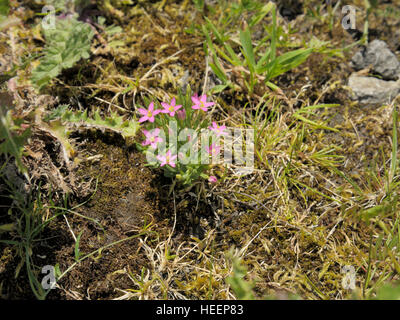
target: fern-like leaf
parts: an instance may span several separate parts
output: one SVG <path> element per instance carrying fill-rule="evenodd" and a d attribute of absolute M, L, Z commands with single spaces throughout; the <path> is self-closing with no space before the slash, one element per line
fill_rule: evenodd
<path fill-rule="evenodd" d="M 137 131 L 139 127 L 135 120 L 124 120 L 123 117 L 119 116 L 115 113 L 113 113 L 108 117 L 102 118 L 100 114 L 99 110 L 96 110 L 93 118 L 88 117 L 87 111 L 83 112 L 74 112 L 68 109 L 63 112 L 61 119 L 65 122 L 79 126 L 89 127 L 96 128 L 102 130 L 107 129 L 116 132 L 120 134 L 125 138 L 131 137 L 135 136 Z"/>
<path fill-rule="evenodd" d="M 116 132 L 125 138 L 134 137 L 139 127 L 138 123 L 134 120 L 126 120 L 114 113 L 107 117 L 102 118 L 98 109 L 96 110 L 92 118 L 87 115 L 87 111 L 81 112 L 75 112 L 68 109 L 68 105 L 61 105 L 45 117 L 43 117 L 44 122 L 40 126 L 45 129 L 61 143 L 64 156 L 67 163 L 69 158 L 74 156 L 75 152 L 72 146 L 68 141 L 68 137 L 71 131 L 75 128 L 95 128 L 103 131 L 108 130 Z"/>
<path fill-rule="evenodd" d="M 46 41 L 45 55 L 40 61 L 40 65 L 33 70 L 31 79 L 36 88 L 40 90 L 49 84 L 51 80 L 58 76 L 63 69 L 67 69 L 73 67 L 74 64 L 80 60 L 89 58 L 90 52 L 91 41 L 94 35 L 92 28 L 88 24 L 77 21 L 75 17 L 64 19 L 58 19 L 54 28 L 43 30 Z"/>

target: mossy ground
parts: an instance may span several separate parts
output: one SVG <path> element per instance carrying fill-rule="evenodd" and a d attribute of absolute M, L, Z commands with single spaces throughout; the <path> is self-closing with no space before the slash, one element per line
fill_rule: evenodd
<path fill-rule="evenodd" d="M 168 196 L 170 180 L 145 166 L 145 158 L 119 137 L 106 132 L 79 131 L 73 134 L 79 161 L 74 171 L 76 185 L 87 186 L 80 195 L 78 187 L 70 198 L 69 207 L 83 203 L 76 211 L 86 218 L 69 214 L 52 222 L 35 249 L 35 254 L 48 258 L 34 257 L 35 264 L 59 264 L 62 272 L 74 262 L 74 235 L 81 233 L 80 251 L 86 253 L 135 234 L 144 233 L 140 237 L 112 246 L 80 263 L 59 282 L 60 287 L 49 294 L 48 299 L 234 299 L 233 292 L 225 280 L 232 272 L 232 262 L 226 254 L 231 247 L 249 271 L 245 279 L 255 283 L 255 295 L 260 298 L 282 291 L 295 294 L 305 299 L 342 299 L 352 293 L 342 287 L 342 266 L 351 265 L 357 269 L 357 286 L 361 292 L 371 265 L 374 272 L 368 290 L 383 273 L 392 281 L 398 281 L 399 252 L 393 249 L 393 255 L 370 255 L 382 230 L 376 223 L 367 224 L 359 214 L 384 202 L 388 195 L 386 173 L 392 153 L 392 105 L 360 107 L 351 98 L 345 81 L 352 71 L 348 62 L 357 47 L 339 53 L 336 49 L 351 45 L 355 40 L 342 28 L 340 11 L 330 14 L 323 8 L 320 14 L 314 13 L 321 1 L 295 1 L 291 4 L 278 0 L 281 6 L 301 8 L 291 21 L 284 17 L 277 19 L 284 36 L 279 51 L 285 51 L 290 44 L 307 44 L 314 37 L 329 43 L 323 52 L 312 54 L 305 63 L 275 79 L 283 94 L 270 93 L 271 99 L 263 117 L 255 118 L 256 96 L 249 96 L 245 90 L 227 90 L 213 97 L 219 106 L 214 116 L 229 126 L 237 127 L 254 122 L 259 128 L 267 121 L 266 128 L 258 133 L 255 173 L 239 178 L 233 175 L 229 168 L 214 168 L 219 181 L 216 185 L 203 184 L 200 198 L 197 189 L 176 191 Z M 197 11 L 191 1 L 133 1 L 129 6 L 123 1 L 98 1 L 95 6 L 107 20 L 107 24 L 120 26 L 124 31 L 112 37 L 96 37 L 91 58 L 64 72 L 46 92 L 77 110 L 100 108 L 105 114 L 112 110 L 131 117 L 135 112 L 134 102 L 140 104 L 142 94 L 161 99 L 173 93 L 185 82 L 199 93 L 206 82 L 218 82 L 207 68 L 202 35 L 197 27 L 203 23 L 203 13 L 216 23 L 219 16 L 233 14 L 222 5 L 215 5 L 203 12 Z M 15 13 L 25 23 L 0 34 L 0 51 L 5 61 L 18 60 L 29 52 L 40 52 L 43 45 L 38 29 L 33 29 L 35 7 L 29 1 L 11 1 L 16 9 L 19 4 L 22 9 Z M 23 271 L 17 279 L 12 279 L 18 261 L 10 246 L 0 245 L 0 286 L 3 296 L 14 299 L 33 297 Z M 396 9 L 397 1 L 387 1 L 370 18 L 370 37 L 386 40 L 393 51 L 399 49 L 395 33 L 399 26 L 400 11 Z M 27 79 L 31 70 L 28 66 L 18 71 L 21 99 L 32 108 L 43 102 L 33 92 Z M 293 117 L 297 110 L 317 103 L 338 104 L 337 107 L 314 110 L 309 119 L 335 130 L 322 129 Z M 398 213 L 397 201 L 380 221 L 391 228 Z M 226 25 L 228 33 L 235 34 L 244 15 Z M 362 30 L 364 18 L 359 12 L 357 27 Z M 233 74 L 232 79 L 239 85 L 244 81 Z M 268 15 L 262 23 L 266 26 L 270 21 Z M 362 7 L 362 1 L 354 1 L 354 5 Z M 110 46 L 113 41 L 121 41 L 120 45 Z"/>

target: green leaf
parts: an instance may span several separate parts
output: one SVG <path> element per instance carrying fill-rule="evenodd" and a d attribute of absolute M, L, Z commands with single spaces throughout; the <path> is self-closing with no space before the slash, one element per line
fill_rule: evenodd
<path fill-rule="evenodd" d="M 90 25 L 80 22 L 75 18 L 68 18 L 70 19 L 58 20 L 54 29 L 47 29 L 43 31 L 46 41 L 45 55 L 40 60 L 40 64 L 37 68 L 33 70 L 31 79 L 36 88 L 40 90 L 47 86 L 51 81 L 53 79 L 59 75 L 63 69 L 67 69 L 73 67 L 75 63 L 82 59 L 89 59 L 90 53 L 91 41 L 94 35 L 94 33 Z"/>
<path fill-rule="evenodd" d="M 96 110 L 93 118 L 88 117 L 86 109 L 84 112 L 74 112 L 66 108 L 66 106 L 62 105 L 52 112 L 50 116 L 52 119 L 59 118 L 65 123 L 73 124 L 77 126 L 89 127 L 89 128 L 93 127 L 102 130 L 107 129 L 116 132 L 120 134 L 125 138 L 134 137 L 139 127 L 138 123 L 134 120 L 124 120 L 123 117 L 119 116 L 115 113 L 111 113 L 111 115 L 107 117 L 102 118 L 100 114 L 99 110 Z"/>
<path fill-rule="evenodd" d="M 293 117 L 304 122 L 313 126 L 317 128 L 318 129 L 330 130 L 331 131 L 336 132 L 340 131 L 338 129 L 327 126 L 323 124 L 320 124 L 316 122 L 304 117 L 297 113 L 293 114 Z"/>
<path fill-rule="evenodd" d="M 74 252 L 75 254 L 75 260 L 78 261 L 81 255 L 81 253 L 79 249 L 80 240 L 83 232 L 83 229 L 79 234 L 76 240 Z"/>
<path fill-rule="evenodd" d="M 256 65 L 253 47 L 251 39 L 251 36 L 249 28 L 245 28 L 247 29 L 243 31 L 240 31 L 240 39 L 243 49 L 243 53 L 245 57 L 248 64 L 249 69 L 254 71 Z"/>
<path fill-rule="evenodd" d="M 257 24 L 273 9 L 275 5 L 273 2 L 269 2 L 269 3 L 263 6 L 259 12 L 252 17 L 249 23 L 249 26 L 252 27 Z"/>
<path fill-rule="evenodd" d="M 230 56 L 230 60 L 229 57 L 227 60 L 231 62 L 234 65 L 242 65 L 241 61 L 230 45 L 229 46 L 228 42 L 223 39 L 221 34 L 220 34 L 216 28 L 212 23 L 207 17 L 205 17 L 206 23 L 207 21 L 207 26 L 213 33 L 219 43 L 224 46 L 225 50 L 227 51 Z M 208 30 L 203 26 L 203 32 L 204 34 L 204 30 Z M 207 34 L 208 36 L 208 31 Z"/>
<path fill-rule="evenodd" d="M 61 275 L 62 274 L 60 270 L 59 263 L 58 263 L 54 266 L 55 276 L 57 280 Z"/>
<path fill-rule="evenodd" d="M 0 225 L 0 233 L 5 232 L 9 232 L 14 230 L 15 228 L 15 224 L 11 223 L 12 224 L 8 224 Z"/>
<path fill-rule="evenodd" d="M 398 116 L 397 107 L 398 106 L 394 105 L 393 110 L 393 119 L 392 140 L 392 153 L 391 160 L 390 175 L 389 184 L 391 183 L 396 173 L 397 167 L 397 159 L 398 147 L 397 128 Z M 390 184 L 389 187 L 390 189 Z"/>
<path fill-rule="evenodd" d="M 400 300 L 400 285 L 394 286 L 393 286 L 389 284 L 386 284 L 381 287 L 378 290 L 376 297 L 377 300 Z"/>
<path fill-rule="evenodd" d="M 264 67 L 259 69 L 258 72 L 263 73 L 268 71 L 268 79 L 272 79 L 298 66 L 304 62 L 312 52 L 312 48 L 307 49 L 300 49 L 288 52 L 280 56 L 271 62 L 271 63 Z"/>
<path fill-rule="evenodd" d="M 273 24 L 271 42 L 271 59 L 274 60 L 275 60 L 276 56 L 276 47 L 277 39 L 276 14 L 276 7 L 274 7 L 272 11 Z"/>
<path fill-rule="evenodd" d="M 261 58 L 257 63 L 255 68 L 257 73 L 262 73 L 258 70 L 262 70 L 262 68 L 265 64 L 269 62 L 271 55 L 271 49 L 267 49 L 264 54 Z"/>
<path fill-rule="evenodd" d="M 216 94 L 221 92 L 226 89 L 229 85 L 228 84 L 225 84 L 221 85 L 217 85 L 213 87 L 210 91 L 211 93 Z"/>
<path fill-rule="evenodd" d="M 22 155 L 25 143 L 28 138 L 30 134 L 30 129 L 25 130 L 21 133 L 15 133 L 16 130 L 21 129 L 14 121 L 11 115 L 11 111 L 8 111 L 4 116 L 3 111 L 4 107 L 0 106 L 0 154 L 7 154 L 15 158 L 15 162 L 18 168 L 22 173 L 26 173 L 26 169 L 23 164 L 21 160 Z"/>
<path fill-rule="evenodd" d="M 0 0 L 0 23 L 4 21 L 8 15 L 9 11 L 9 0 Z"/>
<path fill-rule="evenodd" d="M 369 222 L 369 220 L 378 216 L 383 216 L 392 211 L 393 209 L 393 205 L 389 203 L 385 203 L 381 205 L 377 205 L 368 209 L 362 211 L 360 214 L 361 217 L 363 221 Z"/>
<path fill-rule="evenodd" d="M 253 283 L 243 280 L 247 273 L 247 268 L 243 265 L 238 257 L 233 256 L 232 251 L 230 251 L 229 255 L 232 261 L 233 267 L 233 274 L 225 279 L 230 286 L 234 292 L 238 300 L 254 300 L 255 298 L 253 294 L 253 287 L 254 287 Z"/>

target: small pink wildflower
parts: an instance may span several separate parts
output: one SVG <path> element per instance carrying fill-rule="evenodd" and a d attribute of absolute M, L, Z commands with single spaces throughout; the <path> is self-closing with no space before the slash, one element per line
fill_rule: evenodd
<path fill-rule="evenodd" d="M 178 119 L 183 120 L 186 118 L 186 113 L 185 109 L 184 109 L 177 111 L 177 113 Z"/>
<path fill-rule="evenodd" d="M 152 131 L 154 132 L 150 132 L 144 129 L 142 131 L 144 134 L 146 138 L 146 140 L 141 144 L 144 146 L 151 145 L 151 148 L 156 149 L 158 143 L 163 141 L 162 138 L 159 137 L 160 130 L 161 129 L 157 128 Z"/>
<path fill-rule="evenodd" d="M 210 183 L 216 183 L 217 181 L 217 180 L 216 176 L 210 176 L 208 180 Z"/>
<path fill-rule="evenodd" d="M 174 116 L 176 111 L 180 109 L 183 106 L 181 105 L 176 105 L 176 99 L 174 98 L 172 98 L 171 103 L 170 105 L 166 103 L 162 102 L 161 104 L 163 107 L 165 109 L 160 112 L 165 113 L 170 113 L 168 114 L 172 117 Z"/>
<path fill-rule="evenodd" d="M 207 102 L 207 96 L 205 95 L 203 95 L 199 97 L 196 95 L 195 95 L 191 97 L 192 101 L 194 104 L 192 107 L 192 109 L 199 109 L 206 112 L 208 107 L 209 107 L 215 104 L 214 102 Z"/>
<path fill-rule="evenodd" d="M 176 165 L 174 161 L 177 157 L 177 155 L 171 155 L 171 151 L 169 150 L 168 150 L 165 155 L 158 155 L 157 158 L 161 163 L 160 165 L 161 167 L 166 165 L 170 165 L 171 167 L 175 167 Z"/>
<path fill-rule="evenodd" d="M 216 122 L 212 122 L 212 126 L 207 127 L 214 132 L 217 136 L 218 137 L 222 135 L 226 135 L 229 134 L 225 131 L 226 127 L 225 125 L 221 126 L 217 125 L 217 123 Z"/>
<path fill-rule="evenodd" d="M 147 120 L 151 122 L 152 124 L 154 121 L 154 116 L 160 113 L 162 111 L 160 110 L 154 110 L 154 104 L 155 103 L 151 102 L 147 110 L 142 108 L 139 108 L 138 110 L 141 115 L 143 115 L 144 116 L 139 119 L 139 123 L 141 123 L 147 121 Z"/>
<path fill-rule="evenodd" d="M 220 152 L 221 148 L 221 147 L 213 143 L 214 144 L 212 144 L 208 147 L 206 147 L 206 151 L 212 156 L 212 155 L 216 155 Z"/>

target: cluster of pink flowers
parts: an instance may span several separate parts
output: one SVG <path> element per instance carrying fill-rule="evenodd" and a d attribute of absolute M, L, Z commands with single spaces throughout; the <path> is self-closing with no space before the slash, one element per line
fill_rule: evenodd
<path fill-rule="evenodd" d="M 139 120 L 139 123 L 149 122 L 154 123 L 157 115 L 161 113 L 167 114 L 171 117 L 177 115 L 178 119 L 183 120 L 186 118 L 186 112 L 182 105 L 176 105 L 176 99 L 172 98 L 170 104 L 163 102 L 161 103 L 162 109 L 155 110 L 153 101 L 149 104 L 148 109 L 141 108 L 137 109 L 141 116 Z M 150 131 L 144 129 L 142 130 L 146 140 L 142 142 L 142 146 L 150 146 L 153 150 L 157 149 L 157 144 L 163 142 L 163 140 L 160 136 L 161 128 L 156 128 Z M 207 95 L 204 94 L 200 96 L 195 95 L 190 98 L 194 104 L 190 107 L 194 110 L 199 110 L 207 112 L 209 107 L 213 106 L 215 102 L 207 102 Z M 176 167 L 176 163 L 177 155 L 171 153 L 170 149 L 163 155 L 158 155 L 157 158 L 160 162 L 161 167 L 168 165 L 174 168 Z M 212 126 L 207 127 L 215 133 L 217 137 L 228 134 L 224 131 L 227 126 L 219 126 L 216 122 L 212 122 Z M 211 157 L 219 153 L 221 148 L 214 143 L 206 147 L 206 150 Z M 217 180 L 215 176 L 212 176 L 208 178 L 210 183 L 215 183 Z"/>
<path fill-rule="evenodd" d="M 148 109 L 141 108 L 137 109 L 142 116 L 139 120 L 139 124 L 143 122 L 148 121 L 152 123 L 155 121 L 155 116 L 160 113 L 166 113 L 170 115 L 168 116 L 174 117 L 176 112 L 180 120 L 185 118 L 185 109 L 177 111 L 182 108 L 182 105 L 176 105 L 176 99 L 173 97 L 170 104 L 163 102 L 161 104 L 164 110 L 154 110 L 154 104 L 152 101 L 149 105 Z M 195 95 L 191 97 L 193 104 L 191 108 L 195 110 L 199 109 L 207 113 L 209 107 L 214 105 L 214 102 L 207 102 L 207 95 L 202 95 L 199 97 Z"/>

